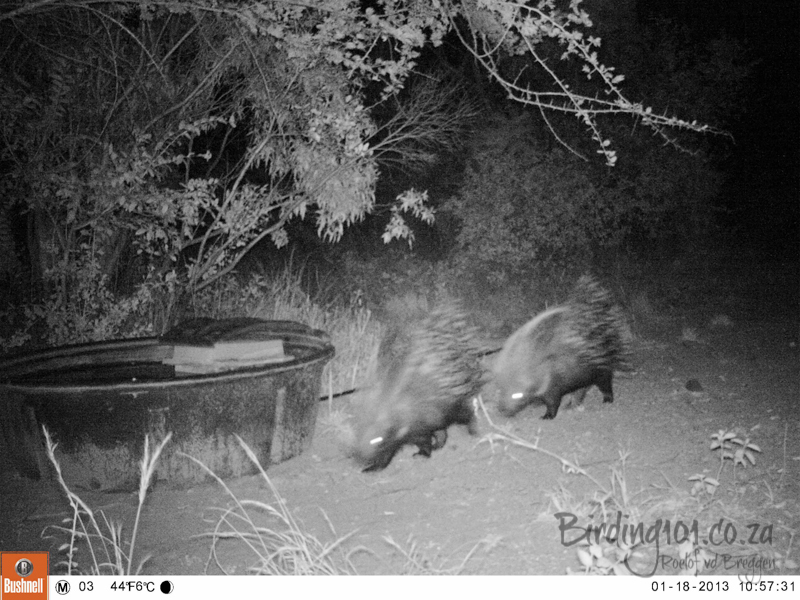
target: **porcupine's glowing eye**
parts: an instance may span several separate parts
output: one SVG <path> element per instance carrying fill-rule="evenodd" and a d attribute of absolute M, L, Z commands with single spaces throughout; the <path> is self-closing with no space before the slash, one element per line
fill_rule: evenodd
<path fill-rule="evenodd" d="M 521 399 L 522 398 L 524 394 L 522 392 L 518 392 L 513 394 L 512 394 L 511 398 L 515 400 L 517 399 Z"/>
<path fill-rule="evenodd" d="M 384 439 L 383 437 L 379 436 L 380 437 L 373 438 L 373 439 L 369 441 L 369 445 L 373 445 L 380 444 Z"/>

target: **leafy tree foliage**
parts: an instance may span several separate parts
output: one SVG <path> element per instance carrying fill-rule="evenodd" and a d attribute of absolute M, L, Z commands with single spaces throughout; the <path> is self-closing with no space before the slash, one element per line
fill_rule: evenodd
<path fill-rule="evenodd" d="M 3 171 L 2 215 L 25 215 L 30 266 L 44 297 L 65 306 L 73 287 L 91 285 L 79 272 L 87 264 L 97 265 L 98 297 L 112 281 L 127 278 L 132 286 L 146 280 L 149 291 L 168 281 L 170 289 L 200 290 L 227 275 L 252 246 L 268 236 L 279 247 L 287 242 L 285 226 L 289 219 L 314 217 L 319 235 L 332 240 L 373 208 L 375 186 L 382 160 L 424 165 L 440 149 L 457 149 L 463 125 L 475 109 L 458 85 L 417 74 L 423 49 L 439 47 L 447 34 L 455 35 L 513 100 L 548 111 L 577 116 L 607 164 L 614 164 L 617 157 L 597 118 L 601 115 L 629 114 L 667 140 L 671 129 L 707 133 L 711 127 L 669 116 L 627 98 L 620 87 L 623 77 L 599 59 L 600 38 L 590 34 L 592 23 L 580 0 L 523 4 L 507 0 L 376 0 L 366 3 L 351 0 L 259 1 L 181 0 L 42 0 L 5 4 L 0 15 L 2 58 L 0 81 L 0 167 Z M 410 235 L 401 215 L 406 211 L 430 221 L 424 193 L 410 192 L 399 196 L 385 239 Z M 526 79 L 500 63 L 516 55 L 543 74 L 541 79 Z M 571 64 L 592 83 L 573 87 L 554 64 Z"/>

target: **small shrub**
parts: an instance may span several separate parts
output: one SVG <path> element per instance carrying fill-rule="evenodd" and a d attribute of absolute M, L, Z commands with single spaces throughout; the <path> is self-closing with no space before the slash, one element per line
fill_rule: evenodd
<path fill-rule="evenodd" d="M 40 301 L 10 308 L 3 313 L 4 329 L 10 333 L 0 337 L 0 348 L 5 353 L 29 346 L 56 346 L 106 340 L 125 337 L 144 337 L 156 333 L 156 323 L 160 321 L 159 299 L 168 285 L 150 279 L 139 286 L 134 293 L 127 295 L 113 293 L 107 276 L 103 275 L 96 260 L 78 261 L 75 265 L 62 265 L 49 271 L 46 280 L 50 292 Z"/>
<path fill-rule="evenodd" d="M 600 206 L 600 200 L 584 166 L 560 149 L 547 152 L 540 150 L 528 139 L 526 131 L 513 133 L 503 128 L 512 141 L 487 134 L 474 144 L 476 148 L 466 168 L 460 192 L 445 203 L 443 208 L 458 224 L 454 260 L 457 271 L 463 274 L 475 271 L 498 283 L 536 263 L 547 263 L 567 255 L 586 255 L 592 242 L 604 237 L 607 230 L 604 225 L 614 206 Z"/>
<path fill-rule="evenodd" d="M 719 451 L 720 464 L 717 479 L 718 480 L 724 469 L 726 459 L 733 463 L 733 476 L 735 482 L 736 472 L 736 467 L 740 465 L 743 469 L 748 463 L 755 466 L 755 457 L 754 452 L 761 452 L 760 447 L 750 441 L 749 436 L 743 436 L 744 440 L 735 430 L 727 430 L 721 429 L 711 436 L 712 441 L 710 449 Z"/>

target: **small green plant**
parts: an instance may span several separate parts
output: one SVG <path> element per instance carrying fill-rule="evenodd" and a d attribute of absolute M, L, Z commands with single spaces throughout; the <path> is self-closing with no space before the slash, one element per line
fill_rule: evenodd
<path fill-rule="evenodd" d="M 567 568 L 567 574 L 594 575 L 614 575 L 623 576 L 633 574 L 627 565 L 630 560 L 642 553 L 635 548 L 640 544 L 629 545 L 621 539 L 617 539 L 615 543 L 602 538 L 598 540 L 582 541 L 581 547 L 577 549 L 577 556 L 583 568 L 583 572 L 577 572 Z"/>
<path fill-rule="evenodd" d="M 705 570 L 708 563 L 712 558 L 712 554 L 706 549 L 697 547 L 691 540 L 686 540 L 678 545 L 677 552 L 678 565 L 680 565 L 680 570 L 678 575 L 687 575 L 696 576 Z"/>
<path fill-rule="evenodd" d="M 736 477 L 736 468 L 738 464 L 746 468 L 748 461 L 751 465 L 755 465 L 755 457 L 754 452 L 761 452 L 760 447 L 750 441 L 749 436 L 744 436 L 743 440 L 737 431 L 720 429 L 717 433 L 711 435 L 712 442 L 710 448 L 712 450 L 719 450 L 720 465 L 717 476 L 717 480 L 723 472 L 726 460 L 730 460 L 733 464 L 733 477 L 735 483 Z"/>
<path fill-rule="evenodd" d="M 148 436 L 145 436 L 144 453 L 141 463 L 137 513 L 130 540 L 126 545 L 123 539 L 123 531 L 122 524 L 109 520 L 102 511 L 98 511 L 97 518 L 90 507 L 76 494 L 70 489 L 63 478 L 60 465 L 54 454 L 58 444 L 53 442 L 47 429 L 43 427 L 47 455 L 55 470 L 59 484 L 65 492 L 73 512 L 72 517 L 65 519 L 65 526 L 54 526 L 55 530 L 69 535 L 69 542 L 62 545 L 58 551 L 66 551 L 66 560 L 57 563 L 56 567 L 65 567 L 67 575 L 79 574 L 100 575 L 138 575 L 150 556 L 143 557 L 134 570 L 133 565 L 134 551 L 141 513 L 156 464 L 163 449 L 171 438 L 171 433 L 151 449 Z M 82 567 L 77 558 L 80 542 L 85 542 L 85 547 L 90 556 L 88 567 Z"/>
<path fill-rule="evenodd" d="M 700 473 L 690 476 L 688 481 L 693 482 L 690 492 L 691 495 L 697 497 L 702 497 L 704 496 L 709 498 L 713 497 L 719 485 L 719 481 L 716 479 Z"/>
<path fill-rule="evenodd" d="M 702 473 L 696 473 L 687 479 L 692 483 L 690 494 L 694 497 L 711 499 L 718 490 L 720 483 L 720 478 L 722 474 L 727 460 L 732 461 L 734 470 L 733 475 L 735 482 L 735 470 L 737 465 L 744 467 L 749 463 L 755 465 L 755 457 L 754 452 L 761 452 L 760 448 L 745 435 L 743 440 L 736 431 L 720 429 L 719 431 L 711 435 L 712 442 L 710 447 L 712 451 L 718 450 L 720 462 L 716 477 L 712 477 Z"/>

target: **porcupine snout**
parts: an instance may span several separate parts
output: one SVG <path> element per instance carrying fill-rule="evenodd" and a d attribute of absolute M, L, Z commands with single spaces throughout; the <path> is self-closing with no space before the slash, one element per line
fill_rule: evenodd
<path fill-rule="evenodd" d="M 419 455 L 427 457 L 446 443 L 448 426 L 456 424 L 466 425 L 471 434 L 477 430 L 471 400 L 479 392 L 484 382 L 484 374 L 480 359 L 483 349 L 479 342 L 477 329 L 471 325 L 462 309 L 456 303 L 447 303 L 437 307 L 415 324 L 405 324 L 401 332 L 391 332 L 382 342 L 372 383 L 364 392 L 354 455 L 367 472 L 384 469 L 404 445 L 416 445 Z"/>

